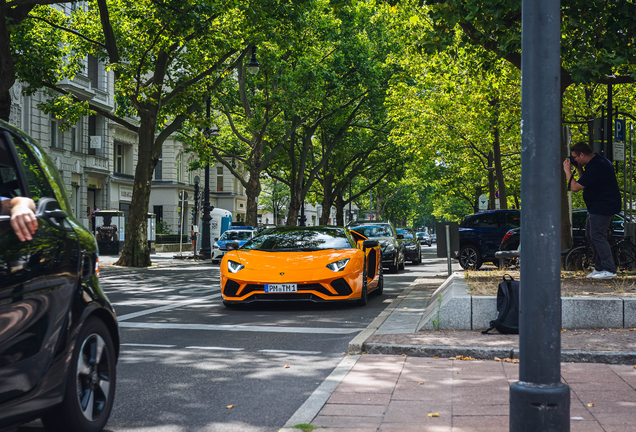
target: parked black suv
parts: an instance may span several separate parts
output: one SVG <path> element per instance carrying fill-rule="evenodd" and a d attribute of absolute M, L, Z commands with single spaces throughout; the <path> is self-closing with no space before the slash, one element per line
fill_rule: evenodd
<path fill-rule="evenodd" d="M 498 251 L 503 237 L 509 230 L 520 226 L 520 210 L 495 210 L 486 212 L 469 215 L 464 218 L 459 227 L 460 250 L 457 258 L 463 269 L 479 269 L 484 262 L 490 261 L 498 266 L 498 259 L 496 259 L 494 254 Z"/>
<path fill-rule="evenodd" d="M 390 222 L 368 221 L 362 222 L 353 222 L 348 225 L 348 228 L 361 234 L 370 239 L 379 240 L 382 251 L 382 261 L 383 267 L 388 267 L 390 272 L 397 273 L 400 269 L 404 269 L 405 255 L 405 246 L 399 241 L 404 237 L 400 234 L 398 234 L 393 226 Z"/>
<path fill-rule="evenodd" d="M 20 242 L 11 227 L 9 215 L 0 215 L 0 430 L 41 417 L 47 430 L 78 432 L 102 430 L 108 420 L 114 399 L 119 343 L 118 326 L 113 309 L 98 282 L 98 249 L 93 235 L 73 217 L 63 181 L 53 162 L 37 143 L 22 132 L 0 120 L 0 197 L 27 196 L 35 201 L 38 227 L 31 241 Z"/>
<path fill-rule="evenodd" d="M 411 228 L 405 227 L 398 227 L 396 230 L 398 234 L 403 236 L 403 239 L 399 241 L 401 241 L 405 249 L 405 259 L 410 261 L 416 265 L 421 263 L 421 249 L 420 242 L 415 233 Z"/>

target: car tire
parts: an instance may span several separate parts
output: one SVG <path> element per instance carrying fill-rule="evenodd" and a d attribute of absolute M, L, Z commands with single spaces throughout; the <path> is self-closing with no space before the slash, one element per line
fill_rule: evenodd
<path fill-rule="evenodd" d="M 218 260 L 211 260 L 211 263 L 214 264 L 219 264 L 220 261 Z"/>
<path fill-rule="evenodd" d="M 63 403 L 41 417 L 46 430 L 53 432 L 98 432 L 104 428 L 109 418 L 112 408 L 114 399 L 116 382 L 116 359 L 114 346 L 111 335 L 103 321 L 95 317 L 90 317 L 81 330 L 69 366 L 66 386 Z"/>
<path fill-rule="evenodd" d="M 459 262 L 461 267 L 466 270 L 478 270 L 481 266 L 483 264 L 481 254 L 477 248 L 477 247 L 471 244 L 468 244 L 461 247 L 459 254 Z"/>
<path fill-rule="evenodd" d="M 397 265 L 399 265 L 399 270 L 405 270 L 405 258 L 404 256 L 401 262 L 402 263 Z"/>
<path fill-rule="evenodd" d="M 389 266 L 389 272 L 392 274 L 397 274 L 399 271 L 399 266 L 397 258 L 396 259 L 394 264 Z"/>
<path fill-rule="evenodd" d="M 415 265 L 419 265 L 421 262 L 421 251 L 422 250 L 418 251 L 418 255 L 416 259 L 411 262 Z"/>

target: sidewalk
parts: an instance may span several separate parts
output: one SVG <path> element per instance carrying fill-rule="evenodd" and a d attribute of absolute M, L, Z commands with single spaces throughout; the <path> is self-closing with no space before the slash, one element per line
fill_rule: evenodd
<path fill-rule="evenodd" d="M 413 431 L 424 432 L 485 432 L 508 431 L 509 399 L 509 384 L 518 380 L 518 335 L 483 335 L 478 331 L 415 331 L 434 290 L 440 281 L 417 280 L 396 299 L 362 332 L 349 344 L 349 354 L 337 369 L 294 415 L 280 432 L 296 432 L 302 429 L 292 427 L 302 423 L 341 432 Z M 636 431 L 636 329 L 584 329 L 562 331 L 562 381 L 571 387 L 571 431 Z"/>
<path fill-rule="evenodd" d="M 189 251 L 182 254 L 183 258 L 175 258 L 180 252 L 166 252 L 151 254 L 150 256 L 152 264 L 150 267 L 140 267 L 136 268 L 130 267 L 115 266 L 114 264 L 119 258 L 119 256 L 113 255 L 99 255 L 100 267 L 100 274 L 103 276 L 111 276 L 129 272 L 140 271 L 145 271 L 149 269 L 161 267 L 174 267 L 200 265 L 212 265 L 210 260 L 204 260 L 187 258 L 193 256 L 192 252 Z"/>

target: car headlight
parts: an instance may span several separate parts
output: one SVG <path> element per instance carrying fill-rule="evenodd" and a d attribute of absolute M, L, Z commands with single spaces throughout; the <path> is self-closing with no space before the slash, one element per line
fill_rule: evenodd
<path fill-rule="evenodd" d="M 416 246 L 414 245 L 407 245 L 407 247 L 406 248 L 410 250 L 416 249 Z"/>
<path fill-rule="evenodd" d="M 245 267 L 241 264 L 230 260 L 229 259 L 227 263 L 228 269 L 228 271 L 231 273 L 236 273 Z"/>
<path fill-rule="evenodd" d="M 391 252 L 395 250 L 395 246 L 391 243 L 386 243 L 384 247 L 383 252 Z"/>
<path fill-rule="evenodd" d="M 344 259 L 328 264 L 326 267 L 335 272 L 338 272 L 344 270 L 344 269 L 350 260 L 350 259 L 346 258 L 348 259 Z"/>
<path fill-rule="evenodd" d="M 213 248 L 217 249 L 220 249 L 220 247 L 217 242 L 215 242 L 214 241 Z"/>

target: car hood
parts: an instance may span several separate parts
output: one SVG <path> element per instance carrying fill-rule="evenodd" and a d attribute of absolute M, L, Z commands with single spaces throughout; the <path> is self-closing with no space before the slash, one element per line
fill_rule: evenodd
<path fill-rule="evenodd" d="M 307 252 L 285 252 L 287 251 L 274 252 L 251 250 L 236 250 L 236 255 L 241 263 L 248 269 L 257 270 L 293 269 L 295 271 L 301 271 L 325 266 L 330 263 L 349 257 L 358 250 L 354 249 L 335 249 Z"/>

